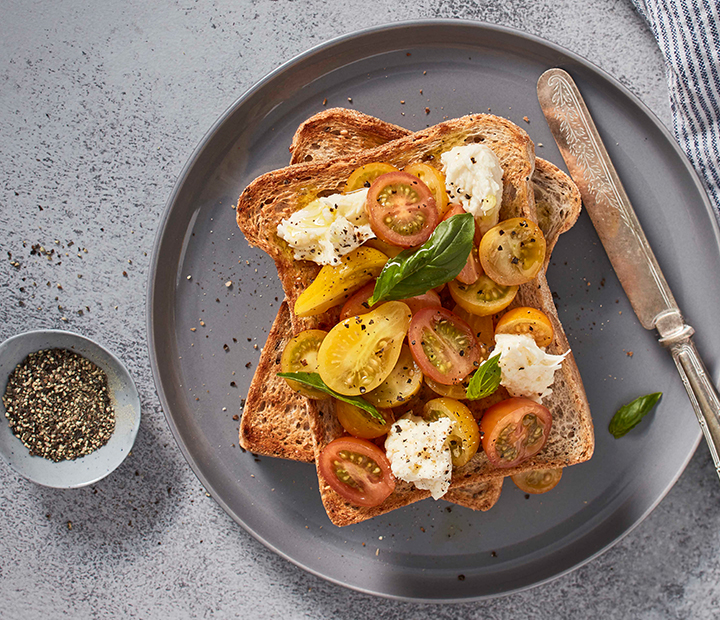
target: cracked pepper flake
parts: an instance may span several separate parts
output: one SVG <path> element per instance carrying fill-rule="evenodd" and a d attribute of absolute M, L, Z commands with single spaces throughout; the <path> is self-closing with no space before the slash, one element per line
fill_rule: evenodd
<path fill-rule="evenodd" d="M 7 417 L 12 431 L 23 443 L 33 456 L 41 456 L 53 461 L 72 460 L 91 453 L 106 444 L 112 435 L 115 427 L 115 414 L 110 401 L 106 374 L 93 363 L 75 352 L 63 349 L 48 349 L 29 354 L 11 373 L 3 399 Z"/>

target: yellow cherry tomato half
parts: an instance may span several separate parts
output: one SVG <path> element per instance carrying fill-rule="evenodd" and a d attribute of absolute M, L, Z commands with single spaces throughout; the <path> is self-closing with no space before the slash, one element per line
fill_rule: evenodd
<path fill-rule="evenodd" d="M 374 162 L 360 167 L 353 171 L 347 181 L 344 189 L 344 193 L 348 193 L 363 188 L 369 188 L 372 183 L 378 176 L 392 172 L 397 172 L 398 168 L 388 163 L 382 162 Z"/>
<path fill-rule="evenodd" d="M 478 425 L 469 409 L 462 403 L 452 398 L 438 398 L 427 402 L 423 410 L 422 417 L 427 421 L 434 421 L 442 417 L 448 417 L 452 423 L 451 432 L 448 438 L 452 459 L 453 467 L 460 467 L 466 464 L 476 453 L 480 444 L 480 433 Z"/>
<path fill-rule="evenodd" d="M 318 315 L 333 307 L 342 303 L 365 284 L 379 275 L 388 259 L 386 255 L 376 249 L 365 247 L 359 247 L 343 257 L 339 265 L 333 266 L 329 265 L 323 266 L 315 280 L 300 294 L 295 303 L 294 310 L 296 316 L 303 317 Z"/>
<path fill-rule="evenodd" d="M 451 296 L 459 306 L 471 314 L 486 316 L 498 313 L 506 308 L 514 299 L 518 290 L 518 286 L 505 286 L 498 284 L 486 275 L 481 275 L 473 284 L 467 285 L 455 280 L 451 281 L 448 285 Z"/>
<path fill-rule="evenodd" d="M 543 494 L 553 489 L 559 483 L 562 476 L 562 468 L 554 469 L 541 469 L 524 472 L 510 476 L 512 480 L 523 492 L 531 494 Z"/>
<path fill-rule="evenodd" d="M 281 369 L 282 373 L 295 372 L 304 372 L 313 373 L 317 372 L 317 356 L 319 348 L 328 332 L 322 330 L 314 329 L 301 332 L 292 338 L 284 348 L 281 358 Z M 293 390 L 303 394 L 307 397 L 320 400 L 330 398 L 330 395 L 286 378 L 287 383 Z"/>
<path fill-rule="evenodd" d="M 419 162 L 407 165 L 402 171 L 414 175 L 425 183 L 431 191 L 435 199 L 439 219 L 442 219 L 448 210 L 449 200 L 445 184 L 445 176 L 442 172 L 427 164 Z"/>
<path fill-rule="evenodd" d="M 335 413 L 340 423 L 346 432 L 355 437 L 366 439 L 374 439 L 387 434 L 394 420 L 392 411 L 379 409 L 385 420 L 384 424 L 374 418 L 366 411 L 349 403 L 343 401 L 335 400 Z"/>
<path fill-rule="evenodd" d="M 446 385 L 433 380 L 425 375 L 424 380 L 426 384 L 432 391 L 441 396 L 452 398 L 458 400 L 462 400 L 467 398 L 466 392 L 472 373 L 460 383 L 451 385 Z"/>
<path fill-rule="evenodd" d="M 366 241 L 363 245 L 365 247 L 370 247 L 379 250 L 389 258 L 393 258 L 403 251 L 403 248 L 385 242 L 378 238 L 373 238 Z"/>
<path fill-rule="evenodd" d="M 328 387 L 343 395 L 358 395 L 365 394 L 373 390 L 386 380 L 396 365 L 412 316 L 408 306 L 399 301 L 390 301 L 364 315 L 349 317 L 333 327 L 323 341 L 318 352 L 318 372 Z"/>
<path fill-rule="evenodd" d="M 545 237 L 537 224 L 526 218 L 512 218 L 499 223 L 484 234 L 479 246 L 479 256 L 483 271 L 496 283 L 506 286 L 518 285 L 531 281 L 540 271 L 544 262 L 546 250 Z"/>
<path fill-rule="evenodd" d="M 373 390 L 364 394 L 364 398 L 369 402 L 379 408 L 391 408 L 400 406 L 407 402 L 419 391 L 422 384 L 423 374 L 413 358 L 408 345 L 403 344 L 397 363 L 385 381 Z"/>
<path fill-rule="evenodd" d="M 548 317 L 541 311 L 535 308 L 529 307 L 518 307 L 510 310 L 503 315 L 498 322 L 495 328 L 495 333 L 506 334 L 526 334 L 532 336 L 536 343 L 540 347 L 545 347 L 552 343 L 554 333 L 553 326 Z"/>

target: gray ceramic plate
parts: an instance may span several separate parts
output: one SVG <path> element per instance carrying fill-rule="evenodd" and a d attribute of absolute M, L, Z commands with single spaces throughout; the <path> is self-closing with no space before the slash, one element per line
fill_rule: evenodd
<path fill-rule="evenodd" d="M 456 601 L 493 596 L 539 584 L 580 565 L 613 544 L 651 511 L 678 478 L 699 441 L 699 428 L 670 357 L 637 322 L 585 214 L 559 242 L 548 273 L 558 308 L 583 377 L 595 420 L 597 443 L 592 461 L 567 469 L 560 485 L 549 494 L 527 498 L 508 481 L 495 508 L 480 514 L 443 502 L 427 500 L 359 525 L 340 529 L 331 525 L 322 508 L 313 466 L 254 456 L 238 449 L 236 420 L 263 344 L 282 295 L 273 264 L 264 254 L 249 247 L 235 225 L 233 206 L 239 193 L 256 175 L 286 164 L 292 135 L 299 124 L 324 106 L 348 106 L 413 129 L 472 112 L 492 111 L 512 119 L 530 133 L 541 157 L 563 164 L 536 101 L 535 81 L 548 67 L 559 66 L 572 73 L 582 91 L 679 302 L 699 335 L 698 344 L 710 369 L 717 369 L 720 341 L 713 310 L 720 295 L 718 231 L 698 181 L 665 128 L 620 84 L 582 59 L 537 38 L 502 28 L 454 20 L 392 25 L 343 37 L 306 53 L 278 69 L 243 96 L 219 119 L 190 159 L 171 197 L 157 239 L 150 284 L 148 325 L 153 370 L 167 420 L 185 456 L 204 485 L 235 520 L 267 546 L 308 571 L 356 590 L 411 600 Z M 622 440 L 614 440 L 605 429 L 616 407 L 640 395 L 659 390 L 665 391 L 661 403 L 645 422 Z"/>
<path fill-rule="evenodd" d="M 81 458 L 57 462 L 37 456 L 31 456 L 29 451 L 13 433 L 5 417 L 5 407 L 0 401 L 0 456 L 18 473 L 28 479 L 41 485 L 59 488 L 76 488 L 94 483 L 108 475 L 120 465 L 132 449 L 139 427 L 141 415 L 139 397 L 135 384 L 121 361 L 101 346 L 88 338 L 71 332 L 47 329 L 21 333 L 0 344 L 0 388 L 4 394 L 9 376 L 16 366 L 31 353 L 50 348 L 58 348 L 71 350 L 85 357 L 104 371 L 107 375 L 110 398 L 115 411 L 116 425 L 112 436 L 104 446 Z"/>

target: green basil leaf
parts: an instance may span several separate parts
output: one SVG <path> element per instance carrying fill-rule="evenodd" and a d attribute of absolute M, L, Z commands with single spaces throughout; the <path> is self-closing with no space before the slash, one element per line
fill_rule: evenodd
<path fill-rule="evenodd" d="M 337 399 L 360 408 L 369 413 L 375 419 L 382 424 L 387 423 L 384 417 L 375 407 L 360 396 L 348 396 L 340 394 L 336 392 L 327 386 L 318 373 L 296 372 L 288 372 L 286 373 L 277 373 L 277 376 L 287 379 L 293 380 L 326 393 Z"/>
<path fill-rule="evenodd" d="M 470 380 L 466 392 L 467 399 L 476 400 L 484 398 L 494 393 L 499 388 L 501 377 L 501 369 L 499 365 L 500 353 L 482 363 Z"/>
<path fill-rule="evenodd" d="M 622 437 L 638 424 L 653 408 L 662 395 L 661 391 L 640 397 L 623 406 L 616 412 L 611 421 L 608 428 L 609 432 L 616 438 Z"/>
<path fill-rule="evenodd" d="M 454 216 L 440 223 L 427 241 L 416 250 L 405 250 L 387 262 L 377 280 L 373 294 L 369 301 L 370 306 L 380 301 L 400 300 L 423 294 L 431 289 L 453 280 L 462 270 L 472 249 L 475 226 L 473 214 L 463 213 Z"/>

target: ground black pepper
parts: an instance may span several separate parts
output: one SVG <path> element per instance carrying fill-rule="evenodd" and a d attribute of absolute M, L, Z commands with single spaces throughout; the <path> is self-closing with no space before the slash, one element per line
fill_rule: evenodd
<path fill-rule="evenodd" d="M 63 349 L 47 349 L 30 354 L 11 373 L 3 399 L 7 417 L 12 431 L 30 451 L 31 455 L 44 457 L 53 461 L 72 460 L 91 453 L 107 443 L 115 429 L 115 415 L 109 396 L 106 374 L 93 363 L 75 352 Z"/>

